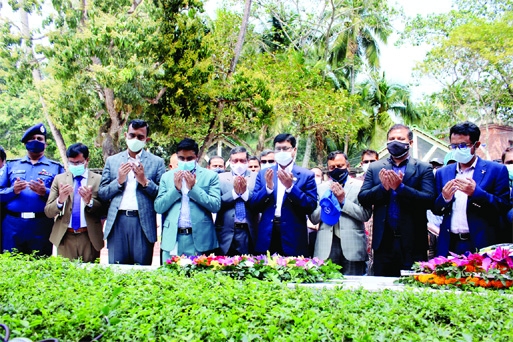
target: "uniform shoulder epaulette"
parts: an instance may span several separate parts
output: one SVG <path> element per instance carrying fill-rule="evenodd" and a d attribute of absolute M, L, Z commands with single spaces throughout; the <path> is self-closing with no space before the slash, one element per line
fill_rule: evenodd
<path fill-rule="evenodd" d="M 50 163 L 59 165 L 60 167 L 64 167 L 62 163 L 49 159 L 48 159 Z"/>

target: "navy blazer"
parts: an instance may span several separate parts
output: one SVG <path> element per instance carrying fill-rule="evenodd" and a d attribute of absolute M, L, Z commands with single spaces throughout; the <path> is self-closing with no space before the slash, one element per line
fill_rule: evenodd
<path fill-rule="evenodd" d="M 479 249 L 497 243 L 497 234 L 500 227 L 500 217 L 506 213 L 509 207 L 509 192 L 508 173 L 507 169 L 504 165 L 494 162 L 484 160 L 478 157 L 472 179 L 476 182 L 476 187 L 473 195 L 468 197 L 467 206 L 467 218 L 471 240 L 475 247 Z M 456 177 L 456 163 L 437 169 L 436 178 L 436 192 L 437 196 L 432 212 L 437 215 L 443 215 L 443 220 L 440 229 L 440 233 L 438 241 L 437 254 L 444 256 L 448 255 L 450 238 L 450 230 L 452 215 L 452 209 L 454 198 L 448 203 L 442 198 L 442 189 L 445 184 Z"/>
<path fill-rule="evenodd" d="M 292 171 L 294 182 L 290 193 L 285 192 L 282 204 L 281 213 L 281 234 L 282 246 L 284 254 L 288 256 L 308 256 L 308 234 L 306 221 L 306 217 L 314 211 L 317 205 L 317 190 L 314 173 L 304 168 L 294 165 Z M 274 188 L 272 193 L 268 194 L 266 188 L 265 174 L 266 170 L 259 171 L 251 200 L 251 206 L 258 212 L 262 213 L 257 235 L 257 240 L 255 248 L 257 253 L 265 253 L 269 250 L 271 239 L 277 199 L 278 180 L 277 176 L 278 164 L 272 167 L 274 173 Z"/>
<path fill-rule="evenodd" d="M 401 238 L 401 243 L 405 265 L 411 265 L 415 261 L 425 260 L 427 256 L 427 222 L 426 211 L 431 208 L 435 197 L 433 169 L 429 164 L 410 157 L 403 178 L 404 189 L 397 191 L 397 199 L 400 210 L 399 227 Z M 358 197 L 359 202 L 366 207 L 374 206 L 372 249 L 377 250 L 381 243 L 385 229 L 385 225 L 390 201 L 390 191 L 385 190 L 379 178 L 379 173 L 382 168 L 392 171 L 392 163 L 388 160 L 380 160 L 370 164 Z"/>

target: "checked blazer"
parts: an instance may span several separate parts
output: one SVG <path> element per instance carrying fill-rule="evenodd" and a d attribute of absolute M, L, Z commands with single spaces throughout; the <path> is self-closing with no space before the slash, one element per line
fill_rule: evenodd
<path fill-rule="evenodd" d="M 312 223 L 316 224 L 320 223 L 315 245 L 314 256 L 323 260 L 327 259 L 331 252 L 334 230 L 340 229 L 339 233 L 341 248 L 345 258 L 350 261 L 364 261 L 368 258 L 366 249 L 367 241 L 364 227 L 364 223 L 371 217 L 372 212 L 371 208 L 366 208 L 361 205 L 358 200 L 358 194 L 363 183 L 362 181 L 352 178 L 348 178 L 344 186 L 345 198 L 340 217 L 339 222 L 332 226 L 322 222 L 320 217 L 322 208 L 318 205 L 315 211 L 309 216 Z M 318 184 L 318 194 L 320 199 L 328 189 L 329 191 L 332 180 Z"/>

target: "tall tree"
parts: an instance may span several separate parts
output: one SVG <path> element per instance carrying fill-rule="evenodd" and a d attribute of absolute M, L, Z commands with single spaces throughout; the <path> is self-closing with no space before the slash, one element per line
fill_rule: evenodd
<path fill-rule="evenodd" d="M 448 13 L 415 18 L 409 21 L 403 36 L 416 44 L 429 40 L 434 46 L 428 53 L 425 59 L 417 68 L 418 74 L 431 76 L 439 82 L 443 88 L 439 97 L 444 100 L 445 110 L 460 118 L 469 118 L 482 124 L 495 122 L 509 124 L 513 123 L 513 41 L 513 1 L 509 0 L 477 1 L 463 0 L 453 0 L 456 9 Z"/>

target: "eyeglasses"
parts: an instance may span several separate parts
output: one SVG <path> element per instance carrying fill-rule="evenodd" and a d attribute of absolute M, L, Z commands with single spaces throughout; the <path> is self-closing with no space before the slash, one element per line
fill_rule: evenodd
<path fill-rule="evenodd" d="M 283 146 L 281 147 L 275 147 L 275 152 L 279 152 L 284 151 L 286 152 L 291 150 L 292 149 L 294 148 L 291 146 Z"/>
<path fill-rule="evenodd" d="M 449 148 L 453 150 L 458 149 L 463 149 L 472 147 L 475 143 L 468 144 L 466 143 L 462 143 L 458 144 L 449 144 Z"/>
<path fill-rule="evenodd" d="M 360 163 L 365 164 L 372 163 L 376 161 L 377 160 L 364 160 Z"/>
<path fill-rule="evenodd" d="M 271 164 L 275 162 L 275 160 L 261 160 L 261 162 L 260 160 L 261 164 L 265 164 L 269 163 Z"/>

